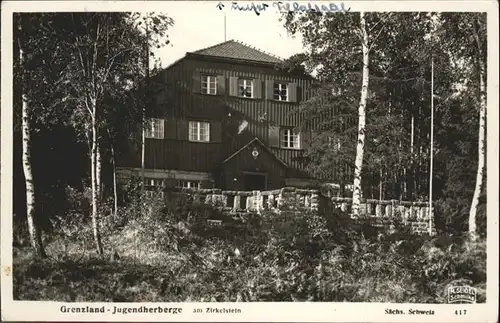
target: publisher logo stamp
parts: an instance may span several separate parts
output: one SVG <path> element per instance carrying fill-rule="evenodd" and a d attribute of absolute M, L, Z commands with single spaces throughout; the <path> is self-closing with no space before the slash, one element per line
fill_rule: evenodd
<path fill-rule="evenodd" d="M 476 303 L 476 288 L 464 285 L 462 286 L 448 286 L 448 303 L 453 304 L 471 304 Z"/>

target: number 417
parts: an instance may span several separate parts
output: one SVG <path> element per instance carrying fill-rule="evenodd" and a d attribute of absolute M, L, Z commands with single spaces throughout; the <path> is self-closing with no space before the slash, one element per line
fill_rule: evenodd
<path fill-rule="evenodd" d="M 455 315 L 466 315 L 467 310 L 465 309 L 461 310 L 455 310 Z"/>

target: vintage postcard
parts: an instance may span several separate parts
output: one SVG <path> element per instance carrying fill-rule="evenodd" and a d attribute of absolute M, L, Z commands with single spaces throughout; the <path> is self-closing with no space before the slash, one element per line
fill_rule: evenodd
<path fill-rule="evenodd" d="M 283 1 L 74 1 L 6 1 L 1 4 L 1 318 L 8 321 L 328 322 L 496 322 L 498 318 L 498 40 L 498 2 L 490 1 Z"/>

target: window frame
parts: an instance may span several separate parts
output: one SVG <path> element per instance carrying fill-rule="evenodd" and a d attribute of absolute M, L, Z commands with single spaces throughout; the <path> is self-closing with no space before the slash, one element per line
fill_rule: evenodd
<path fill-rule="evenodd" d="M 238 78 L 238 97 L 247 98 L 254 98 L 254 81 L 253 79 L 245 78 Z M 248 87 L 248 81 L 250 84 L 250 96 L 243 95 L 242 90 L 241 92 L 241 87 L 244 87 L 246 92 L 246 88 Z M 240 82 L 244 83 L 240 85 Z"/>
<path fill-rule="evenodd" d="M 201 181 L 195 180 L 185 180 L 181 179 L 179 180 L 178 181 L 177 185 L 179 188 L 196 189 L 201 189 Z"/>
<path fill-rule="evenodd" d="M 157 139 L 161 140 L 164 139 L 165 135 L 165 120 L 160 118 L 150 118 L 146 121 L 148 122 L 148 126 L 145 131 L 145 138 L 152 139 Z M 158 127 L 156 127 L 156 122 L 160 122 Z M 155 129 L 158 128 L 160 129 Z"/>
<path fill-rule="evenodd" d="M 281 102 L 290 102 L 289 85 L 289 83 L 285 82 L 281 82 L 277 81 L 279 82 L 274 82 L 273 87 L 273 100 Z M 283 91 L 283 86 L 285 87 L 286 93 L 286 98 L 284 99 L 282 99 L 282 95 L 280 94 L 276 94 L 276 91 Z M 276 89 L 276 86 L 278 86 L 278 89 Z"/>
<path fill-rule="evenodd" d="M 299 150 L 301 149 L 300 140 L 300 132 L 295 132 L 294 129 L 290 128 L 283 128 L 281 129 L 280 130 L 280 148 L 287 149 Z M 293 146 L 293 143 L 296 143 L 296 146 Z"/>
<path fill-rule="evenodd" d="M 207 95 L 217 95 L 217 77 L 216 75 L 206 74 L 202 74 L 200 78 L 200 93 Z M 211 81 L 213 78 L 213 93 L 211 93 L 212 88 L 211 85 Z M 206 86 L 204 86 L 204 83 L 206 83 Z"/>
<path fill-rule="evenodd" d="M 188 124 L 188 141 L 192 142 L 209 143 L 210 141 L 210 122 L 202 121 L 189 121 Z M 206 140 L 202 139 L 201 127 L 202 123 L 206 125 Z M 196 135 L 194 140 L 192 137 L 192 129 L 195 129 L 191 126 L 195 123 Z"/>

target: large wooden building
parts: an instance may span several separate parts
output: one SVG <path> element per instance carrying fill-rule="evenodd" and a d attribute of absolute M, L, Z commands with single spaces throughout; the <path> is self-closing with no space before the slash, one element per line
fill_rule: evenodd
<path fill-rule="evenodd" d="M 186 187 L 214 187 L 229 190 L 262 190 L 279 188 L 285 186 L 301 186 L 310 183 L 298 157 L 302 155 L 310 136 L 304 132 L 300 133 L 297 128 L 301 123 L 300 116 L 296 111 L 300 101 L 305 100 L 312 77 L 303 72 L 288 72 L 279 67 L 282 62 L 279 58 L 239 42 L 231 40 L 186 55 L 159 73 L 155 78 L 156 85 L 160 84 L 160 90 L 154 93 L 153 100 L 161 112 L 150 118 L 145 141 L 144 176 L 149 184 L 155 186 L 170 185 Z M 123 175 L 142 172 L 140 148 L 134 156 L 120 161 L 119 173 Z"/>

